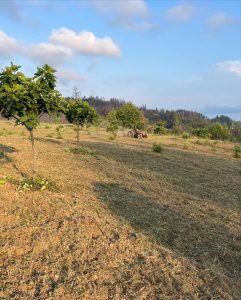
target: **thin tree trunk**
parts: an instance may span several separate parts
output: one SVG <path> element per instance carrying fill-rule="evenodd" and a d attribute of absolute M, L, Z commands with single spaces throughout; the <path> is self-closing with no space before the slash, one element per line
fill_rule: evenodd
<path fill-rule="evenodd" d="M 78 147 L 80 144 L 80 127 L 81 126 L 77 125 L 77 141 Z"/>
<path fill-rule="evenodd" d="M 31 130 L 29 131 L 30 135 L 30 139 L 32 147 L 32 155 L 33 171 L 33 178 L 37 177 L 36 176 L 37 171 L 36 158 L 35 143 L 34 137 L 33 130 Z"/>

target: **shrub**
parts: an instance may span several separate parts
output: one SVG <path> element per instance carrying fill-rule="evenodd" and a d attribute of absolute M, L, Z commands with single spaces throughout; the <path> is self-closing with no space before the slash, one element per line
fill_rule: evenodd
<path fill-rule="evenodd" d="M 157 143 L 153 143 L 152 148 L 153 152 L 160 153 L 160 154 L 163 153 L 163 146 L 162 148 L 161 144 Z"/>
<path fill-rule="evenodd" d="M 234 149 L 234 157 L 238 159 L 239 158 L 241 158 L 241 147 L 239 146 L 235 146 Z"/>
<path fill-rule="evenodd" d="M 228 128 L 224 126 L 219 123 L 215 123 L 213 124 L 212 124 L 208 127 L 208 131 L 211 137 L 211 139 L 222 140 L 227 140 L 229 138 L 230 134 L 230 133 Z"/>
<path fill-rule="evenodd" d="M 210 132 L 209 134 L 208 128 L 196 128 L 192 130 L 192 134 L 198 137 L 205 138 L 210 138 Z"/>

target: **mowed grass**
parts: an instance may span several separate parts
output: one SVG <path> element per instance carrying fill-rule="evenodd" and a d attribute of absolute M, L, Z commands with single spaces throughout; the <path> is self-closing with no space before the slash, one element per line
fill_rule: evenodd
<path fill-rule="evenodd" d="M 120 132 L 116 141 L 110 141 L 107 133 L 97 128 L 92 128 L 81 132 L 81 146 L 91 150 L 91 154 L 75 154 L 70 150 L 76 147 L 73 127 L 65 125 L 61 130 L 62 139 L 56 139 L 56 124 L 42 124 L 36 132 L 38 159 L 38 173 L 43 177 L 54 181 L 59 189 L 52 191 L 19 192 L 10 182 L 0 189 L 1 222 L 1 284 L 0 299 L 163 299 L 241 299 L 241 160 L 232 158 L 234 144 L 229 143 L 192 139 L 185 140 L 171 136 L 158 137 L 154 136 L 141 140 L 130 139 Z M 21 127 L 13 127 L 13 123 L 0 121 L 0 170 L 0 176 L 12 176 L 20 178 L 31 174 L 31 149 L 27 134 Z M 162 144 L 164 150 L 162 154 L 152 152 L 152 145 L 155 141 Z"/>

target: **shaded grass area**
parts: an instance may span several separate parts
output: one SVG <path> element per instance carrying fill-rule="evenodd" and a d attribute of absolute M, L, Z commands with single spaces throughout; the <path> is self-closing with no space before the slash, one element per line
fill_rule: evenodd
<path fill-rule="evenodd" d="M 108 206 L 109 210 L 117 216 L 126 221 L 137 230 L 143 233 L 156 243 L 161 245 L 188 259 L 202 270 L 208 270 L 214 277 L 218 275 L 227 276 L 233 280 L 235 289 L 240 289 L 238 281 L 236 282 L 241 270 L 240 236 L 236 233 L 231 232 L 222 224 L 218 224 L 204 218 L 196 218 L 190 214 L 190 210 L 186 206 L 186 214 L 177 209 L 172 208 L 171 205 L 164 204 L 160 201 L 155 201 L 151 198 L 134 192 L 118 184 L 96 184 L 96 190 L 100 198 Z"/>
<path fill-rule="evenodd" d="M 108 136 L 103 134 L 82 134 L 81 146 L 88 147 L 94 150 L 95 155 L 77 155 L 65 150 L 74 146 L 73 134 L 60 141 L 45 139 L 46 130 L 39 132 L 37 142 L 39 170 L 44 177 L 53 179 L 59 186 L 59 192 L 39 192 L 19 193 L 9 183 L 0 193 L 2 240 L 1 238 L 2 260 L 0 299 L 166 299 L 240 299 L 241 254 L 240 215 L 241 188 L 240 161 L 219 156 L 178 150 L 164 144 L 162 154 L 153 153 L 151 148 L 152 142 L 146 141 L 137 141 L 123 138 L 114 142 L 108 141 Z M 10 162 L 0 165 L 2 175 L 17 175 L 20 170 L 28 175 L 31 168 L 31 151 L 28 140 L 18 135 L 4 138 L 4 145 L 22 150 L 7 154 L 17 164 L 18 170 Z"/>
<path fill-rule="evenodd" d="M 108 148 L 105 143 L 83 142 L 83 144 L 95 148 L 97 152 L 108 160 L 120 163 L 138 172 L 151 172 L 155 179 L 160 181 L 164 180 L 174 185 L 176 190 L 193 195 L 194 196 L 213 201 L 215 204 L 220 203 L 223 207 L 228 206 L 241 208 L 241 178 L 240 174 L 241 166 L 241 162 L 205 154 L 201 154 L 166 148 L 164 152 L 160 157 L 158 154 L 151 153 L 151 149 L 142 149 L 135 147 L 124 148 L 120 145 L 108 144 Z"/>
<path fill-rule="evenodd" d="M 0 165 L 2 165 L 6 163 L 13 162 L 13 159 L 7 154 L 12 153 L 18 151 L 16 148 L 2 144 L 0 144 Z"/>

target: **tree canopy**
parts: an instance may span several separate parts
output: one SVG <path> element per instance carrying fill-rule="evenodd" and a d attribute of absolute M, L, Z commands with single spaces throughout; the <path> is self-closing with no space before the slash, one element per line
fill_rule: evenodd
<path fill-rule="evenodd" d="M 120 123 L 123 127 L 132 129 L 135 128 L 142 129 L 144 125 L 144 122 L 142 114 L 140 110 L 135 106 L 131 103 L 129 102 L 127 103 L 126 103 L 122 106 L 121 107 L 116 109 L 116 118 Z"/>
<path fill-rule="evenodd" d="M 80 127 L 83 127 L 84 125 L 93 124 L 98 121 L 98 115 L 95 109 L 91 107 L 88 103 L 80 99 L 76 99 L 78 100 L 71 100 L 67 101 L 65 114 L 68 121 L 73 124 L 76 125 L 77 137 L 78 145 L 79 143 L 79 135 Z"/>
<path fill-rule="evenodd" d="M 48 65 L 44 65 L 43 67 L 38 67 L 36 72 L 33 77 L 28 77 L 23 73 L 18 70 L 22 67 L 20 66 L 12 64 L 4 69 L 0 74 L 0 114 L 7 119 L 14 119 L 17 126 L 20 124 L 26 127 L 29 132 L 32 145 L 33 159 L 33 176 L 36 172 L 36 159 L 34 139 L 33 130 L 38 126 L 40 118 L 43 114 L 56 115 L 63 111 L 63 106 L 64 100 L 59 92 L 55 89 L 56 85 L 56 77 L 54 74 L 56 71 Z"/>
<path fill-rule="evenodd" d="M 83 126 L 87 124 L 93 124 L 97 121 L 98 117 L 98 115 L 95 109 L 91 107 L 88 103 L 84 101 L 79 99 L 80 100 L 71 100 L 67 102 L 66 111 L 66 117 L 69 122 L 74 124 L 76 125 Z"/>
<path fill-rule="evenodd" d="M 45 113 L 52 115 L 58 114 L 63 111 L 63 99 L 60 93 L 55 89 L 56 85 L 56 78 L 54 74 L 56 71 L 48 65 L 44 65 L 43 67 L 38 67 L 34 77 L 28 77 L 18 70 L 22 67 L 11 63 L 11 66 L 5 68 L 0 74 L 0 112 L 3 117 L 9 119 L 14 119 L 17 125 L 20 124 L 24 126 L 29 130 L 32 130 L 36 128 L 39 122 L 40 117 Z"/>

